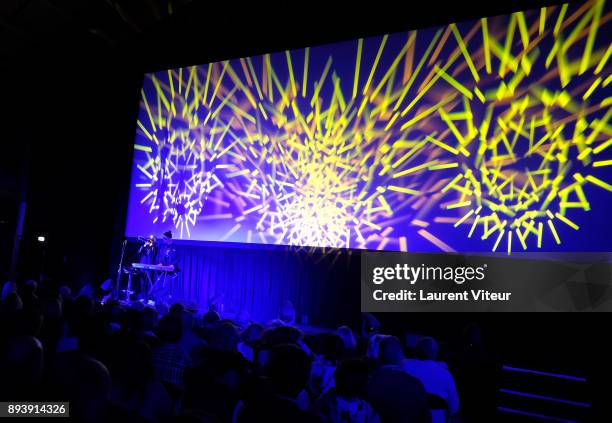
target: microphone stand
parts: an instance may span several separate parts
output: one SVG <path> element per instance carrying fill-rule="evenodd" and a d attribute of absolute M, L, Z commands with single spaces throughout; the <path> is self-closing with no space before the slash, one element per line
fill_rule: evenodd
<path fill-rule="evenodd" d="M 122 246 L 120 260 L 117 271 L 117 278 L 115 292 L 115 300 L 119 300 L 120 285 L 120 281 L 122 272 L 124 257 L 125 251 L 127 244 L 127 239 L 122 242 Z"/>

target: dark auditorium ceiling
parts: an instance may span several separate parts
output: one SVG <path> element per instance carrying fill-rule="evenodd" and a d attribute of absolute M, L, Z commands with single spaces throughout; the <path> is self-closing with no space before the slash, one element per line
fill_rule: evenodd
<path fill-rule="evenodd" d="M 93 50 L 106 50 L 132 48 L 130 58 L 145 65 L 165 66 L 169 63 L 188 61 L 192 57 L 205 57 L 206 52 L 212 53 L 214 59 L 227 58 L 227 54 L 253 54 L 266 52 L 264 45 L 276 49 L 328 42 L 365 35 L 373 35 L 510 12 L 560 2 L 540 0 L 510 0 L 497 2 L 469 0 L 465 1 L 442 1 L 419 3 L 418 9 L 410 8 L 410 1 L 400 8 L 391 4 L 375 9 L 371 7 L 354 7 L 332 10 L 326 2 L 306 2 L 291 11 L 282 5 L 270 5 L 263 2 L 251 2 L 246 4 L 192 0 L 1 0 L 0 5 L 0 71 L 14 69 L 15 64 L 38 53 L 48 54 L 69 52 L 84 55 Z"/>
<path fill-rule="evenodd" d="M 59 49 L 78 45 L 91 47 L 116 45 L 125 42 L 145 33 L 153 26 L 174 13 L 191 0 L 14 0 L 3 0 L 0 5 L 0 68 L 10 67 L 14 59 L 21 56 L 29 49 L 37 50 L 46 46 Z"/>

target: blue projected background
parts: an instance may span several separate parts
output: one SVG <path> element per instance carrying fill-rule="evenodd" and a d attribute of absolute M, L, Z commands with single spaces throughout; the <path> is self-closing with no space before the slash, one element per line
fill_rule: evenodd
<path fill-rule="evenodd" d="M 609 124 L 611 68 L 610 9 L 602 0 L 550 7 L 445 26 L 146 74 L 144 81 L 136 136 L 126 236 L 158 234 L 170 228 L 179 239 L 307 246 L 380 249 L 408 251 L 572 251 L 611 250 L 608 216 L 612 187 L 612 129 Z"/>

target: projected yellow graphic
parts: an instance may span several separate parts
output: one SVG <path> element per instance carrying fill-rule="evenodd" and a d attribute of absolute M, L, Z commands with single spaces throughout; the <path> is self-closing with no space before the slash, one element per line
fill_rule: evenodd
<path fill-rule="evenodd" d="M 185 68 L 150 74 L 145 78 L 139 117 L 128 232 L 147 232 L 152 228 L 177 228 L 180 238 L 305 246 L 402 250 L 476 251 L 485 249 L 506 252 L 552 248 L 581 229 L 580 214 L 607 205 L 612 170 L 610 112 L 610 13 L 602 0 L 564 5 L 429 29 Z"/>

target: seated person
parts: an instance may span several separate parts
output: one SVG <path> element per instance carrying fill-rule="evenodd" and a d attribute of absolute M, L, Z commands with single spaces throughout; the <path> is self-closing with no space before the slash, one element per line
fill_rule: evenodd
<path fill-rule="evenodd" d="M 335 388 L 333 388 L 320 398 L 316 404 L 316 411 L 318 415 L 324 422 L 337 423 L 379 423 L 380 419 L 370 404 L 363 399 L 364 392 L 368 379 L 368 366 L 365 361 L 357 359 L 350 359 L 340 363 L 334 374 Z"/>
<path fill-rule="evenodd" d="M 184 350 L 180 343 L 183 328 L 181 320 L 177 317 L 168 314 L 161 319 L 158 326 L 157 334 L 161 342 L 160 346 L 154 349 L 152 355 L 154 372 L 156 379 L 163 383 L 169 390 L 181 390 L 183 387 L 183 377 L 185 369 L 191 364 L 189 356 Z"/>
<path fill-rule="evenodd" d="M 316 348 L 314 352 L 314 358 L 312 364 L 311 378 L 309 384 L 309 390 L 315 399 L 326 393 L 330 389 L 334 387 L 334 374 L 337 362 L 341 356 L 343 351 L 343 344 L 341 338 L 335 334 L 322 333 L 317 336 L 318 340 Z"/>
<path fill-rule="evenodd" d="M 452 415 L 457 413 L 459 408 L 459 402 L 454 380 L 445 363 L 436 360 L 438 353 L 438 344 L 432 337 L 424 337 L 419 340 L 416 345 L 416 353 L 417 359 L 408 359 L 403 361 L 402 367 L 406 372 L 420 380 L 428 394 L 431 394 L 441 398 L 446 402 L 448 409 L 448 414 Z M 432 421 L 437 422 L 445 422 L 447 412 L 442 410 L 432 410 Z"/>
<path fill-rule="evenodd" d="M 399 339 L 393 336 L 387 336 L 380 342 L 378 354 L 379 360 L 379 368 L 372 373 L 366 388 L 366 399 L 374 408 L 384 423 L 412 423 L 419 422 L 427 423 L 431 422 L 431 414 L 425 389 L 420 381 L 403 370 L 401 365 L 405 358 Z"/>
<path fill-rule="evenodd" d="M 316 422 L 320 421 L 316 416 L 300 407 L 299 396 L 305 389 L 310 376 L 311 366 L 310 358 L 302 349 L 293 344 L 279 344 L 270 349 L 267 355 L 264 367 L 264 378 L 251 388 L 244 401 L 238 404 L 234 413 L 234 421 L 241 423 L 259 422 L 282 423 L 290 422 L 297 423 Z"/>

